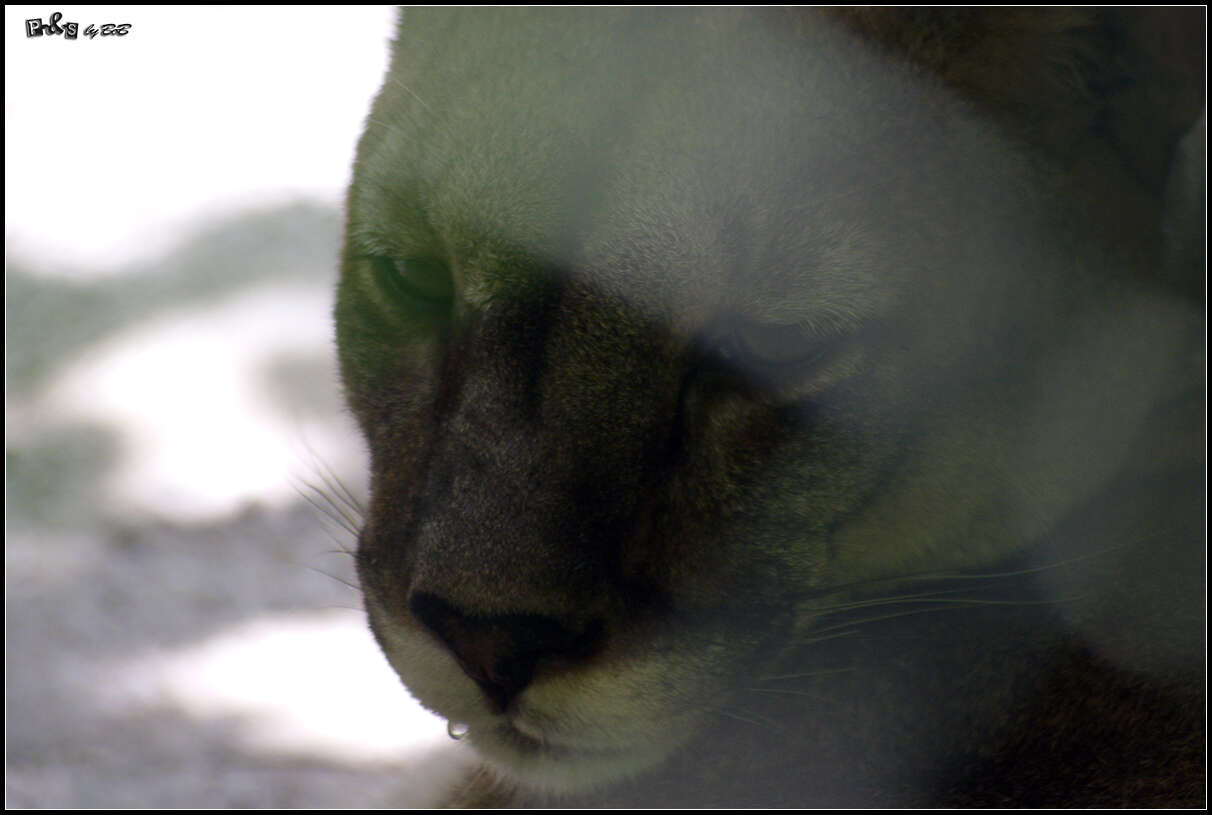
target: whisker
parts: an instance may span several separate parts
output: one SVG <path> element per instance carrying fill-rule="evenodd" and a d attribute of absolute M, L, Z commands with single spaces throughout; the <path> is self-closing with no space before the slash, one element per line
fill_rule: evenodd
<path fill-rule="evenodd" d="M 360 614 L 365 614 L 365 608 L 334 603 L 322 604 L 321 608 L 328 610 L 334 610 L 354 612 Z"/>
<path fill-rule="evenodd" d="M 764 730 L 772 729 L 779 730 L 786 729 L 783 725 L 773 722 L 750 711 L 744 711 L 749 716 L 754 716 L 756 720 L 721 708 L 714 711 L 717 714 L 758 727 Z"/>
<path fill-rule="evenodd" d="M 424 112 L 429 116 L 429 121 L 425 124 L 430 124 L 439 129 L 444 137 L 450 140 L 451 144 L 459 144 L 460 140 L 455 132 L 442 122 L 432 107 L 426 102 L 410 87 L 398 77 L 389 76 L 388 81 L 393 85 L 402 89 L 420 105 Z M 402 107 L 398 106 L 393 109 L 393 113 L 407 117 L 412 122 L 418 125 L 422 123 L 420 119 L 411 115 L 410 111 Z M 389 130 L 394 129 L 394 124 L 368 118 L 367 121 Z"/>
<path fill-rule="evenodd" d="M 361 589 L 359 585 L 323 570 L 309 565 L 304 566 L 309 570 L 315 572 L 330 578 L 360 593 L 361 593 Z"/>
<path fill-rule="evenodd" d="M 830 613 L 835 611 L 861 608 L 876 605 L 883 605 L 898 602 L 924 601 L 937 598 L 941 601 L 943 595 L 969 591 L 972 587 L 967 586 L 951 589 L 943 589 L 915 594 L 897 595 L 887 597 L 859 600 L 814 608 L 814 611 Z"/>
<path fill-rule="evenodd" d="M 1008 600 L 969 598 L 953 598 L 936 596 L 945 592 L 909 595 L 860 601 L 828 607 L 821 609 L 828 612 L 886 605 L 921 603 L 933 603 L 947 605 L 963 605 L 967 606 L 1000 605 L 1020 606 L 1045 605 L 1075 601 L 1081 597 L 1058 599 L 1034 600 Z"/>
<path fill-rule="evenodd" d="M 803 645 L 813 644 L 858 634 L 858 630 L 848 630 L 826 636 L 816 636 L 806 639 L 798 640 L 796 644 Z M 835 626 L 835 628 L 840 628 L 845 626 Z M 868 621 L 859 621 L 861 623 Z"/>
<path fill-rule="evenodd" d="M 837 704 L 836 700 L 830 699 L 821 695 L 795 689 L 756 688 L 750 687 L 746 687 L 741 689 L 750 692 L 783 695 L 790 695 L 808 698 L 828 704 Z"/>
<path fill-rule="evenodd" d="M 314 485 L 307 485 L 320 497 L 324 500 L 331 509 L 344 521 L 343 526 L 347 530 L 356 535 L 359 529 L 359 523 L 360 517 L 356 519 L 347 512 L 327 490 L 320 489 Z"/>
<path fill-rule="evenodd" d="M 365 512 L 362 504 L 358 499 L 348 488 L 332 467 L 312 446 L 305 438 L 303 443 L 310 457 L 315 474 L 322 480 L 324 489 L 304 479 L 301 481 L 310 489 L 325 496 L 326 500 L 335 504 L 333 496 L 351 510 L 359 523 L 364 516 Z M 354 526 L 360 525 L 356 522 Z"/>
<path fill-rule="evenodd" d="M 326 486 L 356 514 L 359 520 L 365 516 L 365 510 L 363 505 L 331 467 L 323 459 L 318 459 L 320 465 L 324 468 L 324 472 L 320 474 L 324 481 Z"/>
<path fill-rule="evenodd" d="M 955 610 L 966 607 L 979 606 L 1043 606 L 1080 600 L 1081 596 L 1063 599 L 1031 601 L 951 599 L 923 600 L 918 602 L 937 604 L 927 608 L 914 609 L 892 614 L 882 615 L 861 620 L 853 620 L 814 630 L 814 633 L 826 633 L 839 629 L 867 625 L 887 620 L 919 614 L 942 611 Z M 801 641 L 801 645 L 821 641 L 820 636 Z M 898 604 L 889 601 L 888 605 Z M 855 633 L 852 630 L 844 633 Z"/>
<path fill-rule="evenodd" d="M 351 557 L 356 557 L 355 551 L 346 545 L 329 526 L 321 521 L 319 525 L 320 527 L 330 539 L 338 548 L 337 550 L 328 550 L 325 554 L 334 554 L 339 553 L 348 555 Z"/>
<path fill-rule="evenodd" d="M 849 672 L 853 672 L 855 669 L 851 667 L 849 668 L 828 669 L 801 673 L 787 674 L 765 677 L 759 677 L 758 680 L 762 682 L 766 682 L 795 679 Z"/>
<path fill-rule="evenodd" d="M 392 75 L 389 80 L 392 84 L 401 88 L 420 104 L 431 116 L 436 116 L 432 108 L 402 80 Z"/>
<path fill-rule="evenodd" d="M 824 596 L 843 591 L 876 587 L 882 584 L 892 583 L 899 584 L 920 581 L 935 581 L 939 582 L 960 581 L 986 581 L 1001 580 L 1030 575 L 1067 567 L 1106 556 L 1111 553 L 1170 534 L 1172 530 L 1158 529 L 1149 535 L 1131 542 L 1103 547 L 1096 551 L 1049 563 L 1013 571 L 980 573 L 944 572 L 928 572 L 912 573 L 849 583 L 832 585 L 818 590 L 813 595 Z"/>
<path fill-rule="evenodd" d="M 325 553 L 330 554 L 342 553 L 352 557 L 356 556 L 355 551 L 348 546 L 334 531 L 328 524 L 324 523 L 324 519 L 320 519 L 320 527 L 330 539 L 339 549 L 335 551 L 331 550 Z M 340 529 L 348 534 L 352 534 L 348 528 L 343 526 L 338 520 L 326 515 L 325 517 L 331 522 L 336 523 Z"/>
<path fill-rule="evenodd" d="M 331 520 L 351 535 L 356 538 L 359 533 L 357 525 L 344 513 L 334 508 L 334 502 L 328 498 L 322 489 L 308 483 L 307 487 L 320 496 L 324 497 L 328 506 L 323 505 L 296 486 L 295 488 L 299 495 L 318 512 Z"/>

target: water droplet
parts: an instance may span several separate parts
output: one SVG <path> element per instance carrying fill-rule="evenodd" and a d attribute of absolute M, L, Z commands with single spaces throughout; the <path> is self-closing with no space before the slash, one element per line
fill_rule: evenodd
<path fill-rule="evenodd" d="M 447 724 L 447 731 L 450 738 L 457 741 L 463 739 L 469 731 L 469 726 L 465 724 L 457 723 L 450 719 Z"/>

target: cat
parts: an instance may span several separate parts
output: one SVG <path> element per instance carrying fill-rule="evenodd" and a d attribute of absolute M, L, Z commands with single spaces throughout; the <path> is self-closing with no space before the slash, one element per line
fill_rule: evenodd
<path fill-rule="evenodd" d="M 370 448 L 371 490 L 356 557 L 372 631 L 409 690 L 477 749 L 487 766 L 451 797 L 451 805 L 745 806 L 1200 806 L 1204 799 L 1204 307 L 1202 216 L 1179 215 L 1177 149 L 1204 109 L 1203 9 L 425 9 L 402 11 L 388 75 L 365 125 L 350 190 L 335 322 L 345 395 Z"/>

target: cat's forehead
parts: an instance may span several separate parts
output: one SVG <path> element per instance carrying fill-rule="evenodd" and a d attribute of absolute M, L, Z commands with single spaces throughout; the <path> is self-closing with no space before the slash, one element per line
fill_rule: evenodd
<path fill-rule="evenodd" d="M 535 15 L 528 24 L 495 25 L 493 14 L 453 15 L 438 10 L 405 12 L 390 76 L 371 116 L 360 153 L 362 201 L 351 200 L 399 254 L 437 254 L 450 263 L 468 298 L 488 301 L 527 274 L 564 273 L 589 277 L 591 283 L 624 292 L 672 315 L 709 311 L 721 302 L 768 317 L 789 302 L 845 311 L 847 295 L 870 306 L 891 249 L 871 236 L 913 232 L 894 222 L 911 215 L 916 179 L 939 176 L 924 164 L 948 160 L 944 150 L 917 155 L 909 138 L 924 127 L 937 127 L 938 91 L 905 76 L 833 30 L 797 29 L 795 15 L 696 14 L 689 10 L 610 11 L 592 9 Z M 461 51 L 457 62 L 443 59 L 451 48 Z"/>

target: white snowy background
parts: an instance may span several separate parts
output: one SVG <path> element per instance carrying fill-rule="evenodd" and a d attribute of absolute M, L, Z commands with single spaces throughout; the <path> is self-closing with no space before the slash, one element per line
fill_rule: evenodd
<path fill-rule="evenodd" d="M 366 628 L 348 554 L 353 536 L 307 503 L 308 484 L 343 483 L 355 497 L 365 497 L 364 450 L 340 404 L 329 316 L 340 232 L 340 204 L 361 122 L 384 71 L 394 12 L 385 7 L 278 7 L 10 6 L 5 9 L 6 270 L 5 275 L 5 802 L 7 807 L 313 807 L 424 806 L 433 803 L 469 757 L 446 737 L 445 725 L 416 706 L 380 656 Z M 80 25 L 80 38 L 26 37 L 24 20 L 57 12 Z M 84 27 L 129 22 L 127 36 L 86 38 Z"/>

